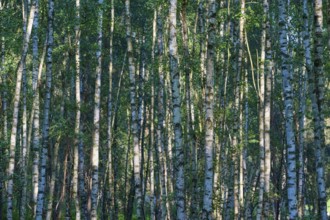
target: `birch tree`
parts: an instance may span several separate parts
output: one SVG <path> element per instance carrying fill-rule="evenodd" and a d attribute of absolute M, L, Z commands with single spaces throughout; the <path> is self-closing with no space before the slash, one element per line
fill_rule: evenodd
<path fill-rule="evenodd" d="M 215 54 L 214 47 L 215 43 L 216 9 L 216 5 L 214 0 L 209 0 L 208 22 L 208 26 L 207 57 L 206 76 L 205 97 L 205 106 L 206 110 L 205 115 L 205 175 L 204 186 L 203 209 L 203 219 L 207 219 L 211 220 L 212 218 L 213 179 L 213 162 L 214 140 L 214 116 L 213 112 L 214 104 L 214 64 Z"/>
<path fill-rule="evenodd" d="M 285 0 L 281 0 L 279 3 L 279 39 L 281 55 L 281 69 L 283 81 L 282 87 L 283 89 L 284 102 L 285 114 L 285 131 L 286 135 L 287 155 L 287 193 L 288 203 L 289 219 L 297 219 L 297 204 L 296 179 L 296 146 L 293 127 L 293 101 L 292 74 L 290 66 L 290 62 L 292 58 L 290 53 L 288 51 L 287 28 L 287 3 Z"/>
<path fill-rule="evenodd" d="M 44 115 L 42 129 L 42 142 L 41 161 L 39 171 L 38 192 L 36 214 L 36 219 L 41 220 L 43 216 L 43 211 L 44 201 L 46 193 L 46 173 L 48 153 L 49 135 L 49 127 L 50 105 L 51 98 L 52 78 L 52 68 L 53 62 L 52 58 L 54 38 L 53 20 L 54 18 L 54 0 L 49 0 L 48 3 L 47 40 L 47 44 L 46 67 L 46 90 L 44 102 Z"/>
<path fill-rule="evenodd" d="M 144 219 L 144 216 L 142 202 L 141 173 L 140 175 L 141 170 L 140 149 L 139 144 L 138 121 L 138 115 L 136 103 L 135 99 L 136 97 L 135 67 L 132 40 L 131 25 L 130 4 L 130 0 L 125 0 L 126 24 L 126 34 L 127 44 L 128 62 L 129 66 L 130 86 L 130 96 L 131 112 L 131 116 L 132 124 L 131 122 L 133 139 L 134 163 L 134 179 L 135 195 L 137 203 L 137 219 Z"/>
<path fill-rule="evenodd" d="M 73 187 L 72 190 L 73 198 L 75 201 L 76 220 L 80 220 L 81 215 L 78 194 L 78 177 L 79 157 L 79 153 L 80 131 L 81 131 L 80 126 L 81 113 L 80 109 L 81 107 L 80 84 L 80 0 L 76 0 L 75 17 L 75 54 L 76 71 L 75 82 L 76 109 L 75 124 L 75 128 L 74 133 L 75 131 L 74 149 L 73 177 L 72 183 Z"/>
<path fill-rule="evenodd" d="M 324 111 L 323 107 L 324 99 L 324 78 L 323 55 L 323 40 L 322 36 L 323 30 L 323 19 L 322 4 L 322 0 L 314 0 L 314 67 L 313 72 L 310 72 L 309 77 L 309 84 L 311 91 L 312 108 L 314 120 L 314 143 L 316 148 L 315 151 L 317 182 L 319 218 L 324 220 L 328 218 L 327 215 L 327 199 L 324 172 L 323 158 L 325 145 L 325 138 L 324 129 L 325 125 L 324 118 Z"/>
<path fill-rule="evenodd" d="M 176 218 L 182 220 L 186 219 L 185 207 L 184 184 L 184 156 L 182 140 L 182 134 L 181 115 L 180 108 L 181 104 L 180 89 L 180 84 L 178 64 L 178 54 L 177 35 L 176 31 L 177 17 L 177 0 L 170 0 L 169 15 L 169 47 L 170 69 L 171 78 L 172 96 L 172 104 L 174 132 L 174 138 L 175 156 L 174 160 L 175 174 L 175 193 L 176 205 L 177 209 Z"/>
<path fill-rule="evenodd" d="M 103 10 L 103 0 L 98 0 L 98 16 L 97 31 L 98 35 L 97 42 L 97 50 L 96 54 L 97 62 L 95 87 L 94 102 L 94 117 L 93 121 L 94 129 L 93 137 L 92 158 L 92 181 L 91 202 L 91 219 L 96 220 L 97 218 L 98 199 L 99 183 L 99 157 L 100 135 L 100 106 L 101 84 L 102 62 L 102 39 L 103 31 L 102 33 Z"/>
<path fill-rule="evenodd" d="M 12 126 L 10 138 L 9 155 L 9 165 L 7 171 L 8 178 L 7 189 L 7 219 L 13 219 L 13 188 L 14 184 L 13 181 L 13 177 L 15 166 L 15 152 L 17 133 L 18 116 L 19 108 L 20 96 L 22 83 L 23 71 L 26 59 L 32 29 L 32 25 L 34 17 L 34 13 L 35 7 L 32 6 L 30 10 L 29 15 L 28 23 L 26 33 L 24 37 L 22 52 L 17 72 L 17 75 L 14 99 L 14 106 L 12 122 Z"/>

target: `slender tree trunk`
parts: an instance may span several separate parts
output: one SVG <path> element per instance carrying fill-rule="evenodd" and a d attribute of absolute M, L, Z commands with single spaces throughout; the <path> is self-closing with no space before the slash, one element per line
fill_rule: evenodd
<path fill-rule="evenodd" d="M 23 46 L 21 57 L 18 68 L 17 73 L 16 85 L 14 98 L 14 105 L 13 116 L 12 129 L 10 138 L 9 157 L 9 166 L 7 172 L 8 177 L 7 192 L 7 219 L 13 219 L 13 177 L 15 166 L 15 154 L 16 140 L 17 132 L 18 116 L 20 97 L 22 82 L 23 71 L 28 50 L 28 46 L 29 44 L 34 16 L 35 7 L 34 6 L 30 8 L 28 24 L 26 34 L 24 37 L 24 41 Z"/>
<path fill-rule="evenodd" d="M 151 220 L 155 220 L 156 218 L 156 206 L 155 185 L 155 168 L 154 170 L 155 164 L 154 160 L 155 146 L 155 137 L 154 126 L 155 122 L 154 118 L 155 114 L 155 52 L 157 29 L 157 12 L 160 10 L 155 10 L 153 19 L 152 46 L 151 56 L 152 60 L 151 69 L 151 91 L 150 122 L 151 122 L 150 129 L 150 147 L 149 151 L 150 155 L 150 218 Z"/>
<path fill-rule="evenodd" d="M 23 103 L 22 110 L 23 108 L 22 119 L 22 135 L 21 164 L 22 164 L 20 168 L 21 169 L 22 179 L 21 183 L 22 185 L 21 197 L 20 214 L 20 220 L 24 220 L 26 217 L 26 203 L 27 197 L 26 199 L 27 193 L 27 164 L 28 158 L 27 147 L 27 105 L 26 101 L 27 97 L 27 76 L 26 63 L 23 63 L 23 74 L 22 78 L 23 82 L 23 89 L 22 87 L 23 93 Z M 27 24 L 28 2 L 24 0 L 22 5 L 23 11 L 23 35 L 25 36 L 22 38 L 25 39 Z M 23 39 L 23 44 L 24 44 L 24 40 Z"/>
<path fill-rule="evenodd" d="M 202 218 L 210 220 L 212 219 L 212 210 L 213 188 L 213 161 L 214 139 L 214 116 L 213 112 L 214 106 L 214 65 L 215 53 L 214 49 L 215 45 L 216 19 L 216 7 L 215 0 L 209 0 L 208 22 L 208 26 L 207 57 L 206 76 L 205 95 L 205 110 L 206 108 L 205 117 L 205 175 L 204 186 L 203 207 L 203 211 Z"/>
<path fill-rule="evenodd" d="M 296 174 L 296 146 L 293 127 L 293 102 L 292 73 L 290 66 L 291 56 L 288 50 L 287 33 L 287 29 L 286 25 L 287 21 L 287 3 L 285 0 L 281 0 L 279 3 L 279 23 L 280 33 L 279 31 L 280 39 L 279 39 L 281 54 L 281 69 L 283 80 L 283 93 L 284 97 L 285 119 L 286 142 L 287 146 L 287 193 L 288 203 L 289 219 L 297 219 L 297 209 Z"/>
<path fill-rule="evenodd" d="M 257 220 L 264 219 L 264 203 L 265 197 L 264 199 L 265 183 L 265 145 L 265 57 L 266 37 L 267 33 L 266 32 L 266 18 L 268 14 L 268 1 L 264 0 L 263 5 L 263 15 L 264 17 L 262 25 L 261 42 L 260 65 L 260 69 L 259 100 L 259 138 L 260 160 L 260 178 L 258 202 L 257 216 Z"/>
<path fill-rule="evenodd" d="M 109 189 L 107 193 L 107 195 L 110 200 L 109 208 L 108 213 L 111 217 L 112 216 L 113 210 L 113 201 L 114 203 L 113 194 L 113 170 L 112 172 L 113 167 L 112 162 L 113 164 L 112 157 L 112 87 L 113 65 L 113 43 L 114 21 L 114 17 L 115 13 L 114 8 L 114 0 L 111 0 L 111 11 L 110 32 L 110 47 L 109 56 L 110 60 L 109 65 L 109 81 L 108 102 L 108 106 L 107 119 L 108 123 L 107 132 L 107 143 L 108 155 L 107 168 L 106 168 L 108 173 L 107 174 Z"/>
<path fill-rule="evenodd" d="M 164 114 L 165 116 L 164 107 L 164 83 L 163 60 L 164 48 L 163 37 L 163 24 L 160 12 L 157 19 L 157 25 L 158 57 L 158 73 L 159 77 L 158 92 L 158 108 L 157 106 L 158 114 L 157 137 L 158 161 L 159 171 L 159 175 L 161 187 L 161 220 L 165 220 L 167 215 L 168 215 L 166 206 L 167 202 L 166 178 L 165 171 L 166 173 L 165 157 L 164 134 Z M 158 11 L 161 12 L 162 8 L 161 6 Z"/>
<path fill-rule="evenodd" d="M 185 207 L 184 184 L 184 152 L 182 142 L 181 112 L 180 111 L 181 102 L 180 91 L 180 85 L 178 63 L 178 50 L 176 32 L 177 16 L 176 18 L 177 10 L 177 0 L 170 0 L 169 15 L 169 45 L 170 67 L 171 78 L 172 88 L 172 104 L 174 131 L 175 157 L 174 161 L 175 173 L 175 193 L 177 213 L 176 218 L 182 220 L 186 219 Z"/>
<path fill-rule="evenodd" d="M 43 211 L 44 201 L 46 190 L 46 170 L 48 154 L 49 132 L 49 120 L 51 95 L 52 79 L 52 54 L 54 38 L 53 35 L 53 27 L 54 5 L 54 0 L 49 0 L 48 5 L 48 18 L 47 41 L 47 45 L 46 68 L 46 91 L 44 105 L 44 116 L 42 132 L 42 148 L 40 169 L 40 173 L 38 187 L 38 193 L 36 213 L 36 220 L 41 220 L 43 215 Z"/>
<path fill-rule="evenodd" d="M 271 179 L 270 181 L 271 171 L 271 152 L 270 145 L 271 107 L 271 92 L 272 80 L 273 64 L 272 60 L 271 39 L 270 33 L 269 10 L 269 5 L 268 0 L 264 0 L 264 6 L 265 26 L 266 32 L 265 51 L 266 49 L 265 56 L 265 69 L 264 76 L 265 74 L 264 90 L 265 88 L 264 95 L 264 143 L 265 154 L 264 167 L 264 192 L 265 196 L 264 201 L 264 218 L 269 218 L 271 201 L 270 203 L 270 185 Z"/>
<path fill-rule="evenodd" d="M 2 132 L 2 138 L 6 144 L 8 140 L 8 136 L 7 115 L 7 99 L 6 86 L 7 82 L 6 77 L 7 74 L 4 72 L 5 58 L 5 39 L 3 35 L 1 38 L 1 61 L 0 72 L 2 75 L 0 78 L 0 84 L 3 88 L 3 92 L 0 95 L 1 95 L 2 103 L 2 116 L 1 118 L 3 123 L 2 124 L 3 128 Z M 2 212 L 3 210 L 3 203 L 5 195 L 5 183 L 4 179 L 5 175 L 5 168 L 1 166 L 0 171 L 0 219 L 2 219 L 4 215 Z M 4 148 L 0 150 L 0 160 L 6 163 L 6 158 L 3 156 L 6 155 L 6 149 Z M 0 10 L 0 11 L 3 9 L 1 5 Z"/>
<path fill-rule="evenodd" d="M 103 0 L 98 0 L 98 26 L 97 24 L 98 42 L 97 40 L 98 47 L 96 55 L 97 55 L 97 60 L 98 64 L 96 70 L 95 96 L 94 97 L 94 118 L 93 122 L 94 126 L 93 142 L 92 155 L 92 181 L 91 202 L 91 220 L 97 220 L 98 197 L 98 193 L 99 177 L 98 173 L 99 169 L 99 163 L 100 129 L 100 106 L 101 84 L 102 62 L 102 37 L 103 33 L 102 32 L 103 10 Z"/>
<path fill-rule="evenodd" d="M 144 215 L 142 201 L 141 177 L 141 168 L 140 151 L 139 142 L 138 125 L 138 121 L 137 108 L 135 100 L 136 94 L 136 90 L 135 73 L 136 75 L 134 60 L 133 48 L 131 36 L 131 27 L 130 4 L 130 0 L 125 0 L 126 14 L 126 27 L 127 49 L 129 66 L 130 82 L 130 98 L 131 108 L 132 126 L 134 157 L 134 177 L 135 191 L 135 195 L 137 202 L 137 219 L 144 219 Z"/>
<path fill-rule="evenodd" d="M 38 59 L 39 55 L 38 48 L 38 44 L 39 38 L 38 40 L 39 6 L 39 0 L 34 0 L 35 8 L 35 15 L 33 23 L 33 47 L 32 45 L 33 55 L 33 94 L 34 98 L 33 109 L 34 114 L 33 116 L 33 157 L 32 178 L 32 182 L 33 192 L 32 196 L 33 206 L 33 216 L 37 215 L 36 214 L 36 207 L 37 201 L 38 189 L 39 169 L 38 171 L 39 163 L 39 152 L 40 134 L 39 127 L 40 129 L 39 112 L 40 114 L 39 105 L 39 99 L 38 80 L 38 76 L 39 68 L 38 70 L 39 61 Z"/>
<path fill-rule="evenodd" d="M 314 116 L 314 143 L 316 148 L 315 153 L 317 180 L 319 218 L 323 220 L 327 219 L 327 200 L 324 169 L 323 161 L 324 161 L 323 154 L 324 156 L 325 141 L 324 128 L 325 130 L 324 113 L 323 105 L 324 101 L 324 85 L 325 81 L 324 77 L 323 56 L 323 47 L 324 49 L 323 40 L 323 19 L 322 4 L 322 0 L 314 0 L 314 67 L 313 72 L 310 72 L 309 79 L 309 85 L 311 88 L 313 116 Z M 315 87 L 312 85 L 314 83 Z"/>
<path fill-rule="evenodd" d="M 76 108 L 75 125 L 74 132 L 75 132 L 73 152 L 74 155 L 73 162 L 72 197 L 74 201 L 75 205 L 76 219 L 80 220 L 81 216 L 79 200 L 78 195 L 78 186 L 79 158 L 79 153 L 80 133 L 81 129 L 80 128 L 80 123 L 81 113 L 80 109 L 81 105 L 80 86 L 80 0 L 76 0 L 75 17 L 76 21 L 75 28 L 75 61 L 76 65 L 75 88 Z"/>

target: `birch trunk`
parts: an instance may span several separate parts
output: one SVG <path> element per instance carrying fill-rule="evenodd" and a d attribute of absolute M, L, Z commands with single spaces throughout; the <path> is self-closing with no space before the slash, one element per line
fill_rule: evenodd
<path fill-rule="evenodd" d="M 75 205 L 76 219 L 80 220 L 81 216 L 79 201 L 78 194 L 78 180 L 79 158 L 79 153 L 80 133 L 81 129 L 80 128 L 80 123 L 81 113 L 80 109 L 81 105 L 80 86 L 80 29 L 80 0 L 76 0 L 75 11 L 75 48 L 75 61 L 76 65 L 75 88 L 76 107 L 75 126 L 74 131 L 75 135 L 74 140 L 73 164 L 73 168 L 72 191 L 72 197 L 74 201 Z"/>
<path fill-rule="evenodd" d="M 52 52 L 54 39 L 53 36 L 53 27 L 54 5 L 54 0 L 49 0 L 48 5 L 48 17 L 47 40 L 47 44 L 46 67 L 46 91 L 44 105 L 44 116 L 42 132 L 42 148 L 41 157 L 40 172 L 38 186 L 38 192 L 36 214 L 36 220 L 41 220 L 42 218 L 45 194 L 46 190 L 46 170 L 48 154 L 49 130 L 49 125 L 50 103 L 51 96 L 52 78 Z"/>
<path fill-rule="evenodd" d="M 32 6 L 29 13 L 29 17 L 27 29 L 26 34 L 24 37 L 24 41 L 23 46 L 21 57 L 18 68 L 17 75 L 15 93 L 13 98 L 14 100 L 14 107 L 13 114 L 12 129 L 10 138 L 9 155 L 9 166 L 7 172 L 8 177 L 7 192 L 7 219 L 13 219 L 13 202 L 12 204 L 13 196 L 13 177 L 15 166 L 15 154 L 16 140 L 17 132 L 18 116 L 20 97 L 22 82 L 23 71 L 28 50 L 29 43 L 32 29 L 32 23 L 33 23 L 35 7 Z"/>
<path fill-rule="evenodd" d="M 265 183 L 265 119 L 265 63 L 265 57 L 266 35 L 266 19 L 268 12 L 268 1 L 264 0 L 263 7 L 264 18 L 262 24 L 261 43 L 260 64 L 259 95 L 259 139 L 260 161 L 260 174 L 259 181 L 260 181 L 258 201 L 257 220 L 263 219 L 264 215 L 264 203 L 265 197 L 264 199 Z"/>
<path fill-rule="evenodd" d="M 35 14 L 33 25 L 33 44 L 32 48 L 33 60 L 33 69 L 32 73 L 33 77 L 32 81 L 33 93 L 33 111 L 32 109 L 33 115 L 33 130 L 33 155 L 32 178 L 32 183 L 33 191 L 32 195 L 33 207 L 33 216 L 37 215 L 36 214 L 36 209 L 38 192 L 39 166 L 39 155 L 40 133 L 40 123 L 39 116 L 40 112 L 39 105 L 39 96 L 38 83 L 39 75 L 41 75 L 42 64 L 45 56 L 46 50 L 47 38 L 45 44 L 42 60 L 40 63 L 40 70 L 39 67 L 39 63 L 38 40 L 39 42 L 38 36 L 39 14 L 39 0 L 34 0 Z"/>
<path fill-rule="evenodd" d="M 28 158 L 27 147 L 27 105 L 26 101 L 27 91 L 27 76 L 26 63 L 23 63 L 23 74 L 22 78 L 23 82 L 23 86 L 22 90 L 23 92 L 22 97 L 23 95 L 22 118 L 22 139 L 21 144 L 22 142 L 21 157 L 21 166 L 22 182 L 21 180 L 22 186 L 21 196 L 20 215 L 20 220 L 24 220 L 26 217 L 26 203 L 27 197 L 26 199 L 27 193 L 27 164 Z M 22 38 L 25 39 L 27 24 L 28 2 L 25 0 L 23 0 L 22 6 L 23 10 L 23 33 L 24 37 Z M 23 39 L 23 44 L 24 44 L 24 40 Z"/>
<path fill-rule="evenodd" d="M 177 211 L 176 218 L 182 220 L 186 219 L 185 209 L 184 180 L 184 152 L 182 144 L 182 138 L 181 115 L 180 108 L 181 104 L 180 89 L 180 79 L 178 65 L 178 51 L 176 31 L 177 17 L 177 0 L 170 0 L 169 15 L 169 49 L 170 65 L 170 69 L 172 88 L 172 108 L 173 114 L 174 134 L 175 156 L 174 160 L 175 174 L 175 195 Z"/>
<path fill-rule="evenodd" d="M 167 201 L 166 178 L 165 171 L 166 173 L 165 158 L 164 133 L 164 117 L 165 113 L 164 108 L 164 83 L 163 60 L 163 56 L 164 52 L 163 47 L 164 47 L 163 38 L 163 24 L 160 12 L 157 18 L 157 34 L 158 52 L 158 73 L 159 77 L 158 92 L 158 104 L 157 108 L 158 112 L 157 138 L 157 144 L 159 163 L 159 175 L 161 187 L 161 220 L 165 220 L 167 215 L 167 209 L 166 207 Z M 161 12 L 162 8 L 161 6 L 158 11 Z"/>
<path fill-rule="evenodd" d="M 98 219 L 97 212 L 98 205 L 99 177 L 98 173 L 99 169 L 99 157 L 100 135 L 100 106 L 101 84 L 102 62 L 102 37 L 103 33 L 102 32 L 103 10 L 103 0 L 98 0 L 98 21 L 97 30 L 98 36 L 97 40 L 98 48 L 96 54 L 98 64 L 96 70 L 95 94 L 94 97 L 94 117 L 93 121 L 94 127 L 93 141 L 92 154 L 92 180 L 91 203 L 91 219 L 94 220 Z"/>
<path fill-rule="evenodd" d="M 285 118 L 286 143 L 287 145 L 287 191 L 289 219 L 297 219 L 297 204 L 296 179 L 296 146 L 293 127 L 293 101 L 292 72 L 290 66 L 291 59 L 291 55 L 288 51 L 287 30 L 287 3 L 285 0 L 281 0 L 279 3 L 279 39 L 281 55 L 281 69 L 283 81 L 283 94 L 284 98 Z"/>
<path fill-rule="evenodd" d="M 107 147 L 108 151 L 107 172 L 108 181 L 109 189 L 107 194 L 110 199 L 109 209 L 108 212 L 110 216 L 112 216 L 113 210 L 113 187 L 112 189 L 113 184 L 112 159 L 112 110 L 112 87 L 113 65 L 113 43 L 114 21 L 114 17 L 115 13 L 114 8 L 114 0 L 111 0 L 111 11 L 110 32 L 110 42 L 109 56 L 110 60 L 109 65 L 109 81 L 108 102 L 108 106 L 107 119 L 108 123 L 107 132 Z"/>
<path fill-rule="evenodd" d="M 305 132 L 305 118 L 306 100 L 305 95 L 306 97 L 307 78 L 310 73 L 312 69 L 310 49 L 310 38 L 309 23 L 308 0 L 303 0 L 303 20 L 304 24 L 303 29 L 303 40 L 305 60 L 305 68 L 300 78 L 299 85 L 300 83 L 299 93 L 300 97 L 299 98 L 300 103 L 299 112 L 299 169 L 298 173 L 299 177 L 298 184 L 298 214 L 299 218 L 304 218 L 305 200 L 304 192 L 305 179 L 304 168 L 305 170 L 304 152 L 305 142 L 304 138 Z M 307 61 L 308 58 L 308 63 Z"/>
<path fill-rule="evenodd" d="M 239 21 L 239 41 L 238 62 L 238 73 L 241 77 L 243 82 L 244 82 L 244 74 L 243 76 L 244 68 L 243 70 L 244 61 L 243 63 L 244 57 L 244 41 L 245 34 L 244 36 L 245 20 L 245 0 L 241 0 L 240 11 L 241 15 Z M 239 195 L 240 213 L 240 217 L 241 219 L 244 215 L 244 168 L 245 160 L 244 153 L 246 149 L 245 148 L 241 148 L 239 158 L 240 156 L 239 175 Z M 240 85 L 240 101 L 242 104 L 239 104 L 239 124 L 240 122 L 239 131 L 239 138 L 242 145 L 243 146 L 243 113 L 243 103 L 244 95 L 243 86 Z"/>
<path fill-rule="evenodd" d="M 216 7 L 215 0 L 209 0 L 208 22 L 208 26 L 207 55 L 206 78 L 205 93 L 205 154 L 205 172 L 204 187 L 203 206 L 203 210 L 202 219 L 208 220 L 212 220 L 212 209 L 213 187 L 213 161 L 214 139 L 214 116 L 213 112 L 214 106 L 214 65 L 215 53 L 214 49 L 215 45 L 216 11 Z"/>
<path fill-rule="evenodd" d="M 325 81 L 324 77 L 323 50 L 324 47 L 322 33 L 323 35 L 323 19 L 322 4 L 322 0 L 314 0 L 314 67 L 313 72 L 310 72 L 309 79 L 309 83 L 312 95 L 312 107 L 314 119 L 314 143 L 316 148 L 315 151 L 316 167 L 317 179 L 318 201 L 318 209 L 319 218 L 323 220 L 327 219 L 327 201 L 325 177 L 325 173 L 323 161 L 324 161 L 325 138 L 324 131 L 325 131 L 324 112 L 323 106 L 324 100 L 324 85 Z M 316 86 L 313 88 L 312 83 Z"/>
<path fill-rule="evenodd" d="M 269 218 L 270 204 L 270 186 L 271 178 L 270 180 L 271 172 L 271 152 L 270 145 L 271 113 L 271 94 L 273 63 L 272 59 L 271 40 L 270 30 L 269 13 L 269 4 L 268 0 L 264 0 L 264 10 L 266 35 L 265 48 L 266 52 L 265 53 L 265 82 L 264 102 L 265 100 L 264 107 L 264 146 L 265 152 L 264 169 L 264 192 L 265 196 L 264 201 L 264 218 Z"/>
<path fill-rule="evenodd" d="M 130 100 L 131 108 L 132 132 L 133 136 L 134 166 L 134 177 L 135 195 L 137 203 L 137 217 L 139 220 L 144 218 L 143 208 L 142 203 L 141 176 L 141 167 L 140 152 L 139 141 L 137 108 L 135 99 L 136 95 L 136 87 L 135 76 L 136 72 L 135 68 L 134 59 L 133 48 L 131 36 L 131 27 L 130 4 L 130 0 L 125 0 L 126 18 L 126 27 L 127 49 L 129 66 L 130 84 Z"/>
<path fill-rule="evenodd" d="M 152 46 L 151 56 L 152 60 L 151 73 L 151 102 L 150 123 L 151 121 L 150 130 L 150 150 L 149 148 L 150 154 L 150 218 L 151 220 L 155 220 L 156 218 L 156 206 L 155 185 L 155 171 L 154 166 L 155 168 L 154 158 L 155 134 L 154 129 L 155 119 L 154 121 L 155 109 L 155 73 L 154 69 L 155 65 L 155 48 L 156 44 L 157 26 L 157 10 L 155 10 L 153 19 Z"/>

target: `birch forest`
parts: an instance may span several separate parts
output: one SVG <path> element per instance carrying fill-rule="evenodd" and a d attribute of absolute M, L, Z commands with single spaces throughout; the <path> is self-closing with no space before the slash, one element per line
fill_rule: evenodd
<path fill-rule="evenodd" d="M 268 220 L 301 220 L 306 219 L 327 220 L 330 216 L 330 171 L 330 0 L 62 0 L 0 0 L 0 220 L 58 219 L 111 220 Z"/>

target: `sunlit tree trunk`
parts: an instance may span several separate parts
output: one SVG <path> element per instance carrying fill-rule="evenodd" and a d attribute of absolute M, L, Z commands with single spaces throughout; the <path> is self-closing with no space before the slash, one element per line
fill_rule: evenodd
<path fill-rule="evenodd" d="M 133 139 L 134 163 L 134 175 L 135 195 L 137 203 L 137 219 L 144 219 L 144 217 L 142 202 L 141 175 L 141 166 L 139 141 L 138 126 L 138 121 L 137 108 L 135 99 L 136 95 L 136 87 L 135 76 L 136 72 L 135 69 L 133 49 L 131 31 L 130 0 L 125 0 L 126 18 L 126 27 L 127 49 L 129 66 L 130 84 L 130 96 L 132 128 Z"/>
<path fill-rule="evenodd" d="M 268 12 L 268 1 L 264 0 L 263 9 L 264 17 L 262 25 L 261 42 L 260 65 L 259 94 L 259 135 L 260 169 L 260 173 L 259 182 L 260 180 L 259 188 L 258 203 L 257 216 L 257 220 L 263 219 L 264 203 L 265 197 L 264 199 L 265 183 L 265 119 L 265 63 L 265 58 L 266 36 L 266 19 Z"/>
<path fill-rule="evenodd" d="M 103 0 L 98 0 L 98 15 L 97 34 L 98 32 L 97 44 L 98 46 L 96 54 L 97 61 L 96 76 L 95 88 L 94 101 L 94 117 L 93 121 L 94 129 L 93 139 L 92 156 L 92 180 L 91 203 L 91 219 L 94 220 L 98 218 L 97 214 L 98 202 L 99 180 L 99 174 L 98 176 L 99 168 L 99 158 L 100 136 L 100 106 L 101 84 L 102 62 L 102 39 L 103 31 L 102 33 L 103 10 Z"/>
<path fill-rule="evenodd" d="M 48 5 L 48 16 L 47 39 L 47 44 L 46 67 L 46 90 L 44 104 L 44 115 L 42 131 L 42 143 L 41 162 L 39 172 L 40 172 L 38 184 L 38 193 L 36 213 L 36 219 L 41 220 L 43 216 L 43 212 L 44 200 L 46 192 L 46 170 L 48 154 L 49 132 L 49 125 L 50 103 L 51 96 L 52 78 L 52 57 L 54 37 L 53 23 L 54 9 L 54 0 L 49 0 Z"/>
<path fill-rule="evenodd" d="M 76 113 L 75 120 L 75 126 L 74 131 L 75 135 L 74 140 L 73 159 L 73 163 L 72 196 L 75 204 L 76 220 L 80 220 L 81 215 L 78 194 L 78 181 L 79 159 L 79 153 L 80 133 L 81 129 L 80 128 L 80 123 L 81 113 L 80 109 L 81 105 L 80 86 L 80 0 L 76 0 L 75 17 L 75 54 L 76 73 L 75 80 Z"/>
<path fill-rule="evenodd" d="M 306 100 L 307 78 L 310 73 L 312 69 L 311 63 L 310 44 L 309 16 L 308 7 L 308 0 L 303 0 L 303 19 L 304 23 L 303 30 L 303 40 L 305 60 L 305 67 L 299 79 L 299 138 L 299 169 L 298 173 L 299 177 L 298 184 L 298 214 L 299 218 L 304 218 L 305 202 L 305 195 L 304 195 L 306 191 L 304 190 L 305 186 L 305 163 L 304 158 L 305 138 L 304 140 L 305 134 L 305 122 Z"/>
<path fill-rule="evenodd" d="M 285 0 L 281 0 L 279 3 L 279 39 L 281 55 L 281 69 L 283 81 L 283 94 L 284 98 L 285 118 L 286 143 L 287 147 L 287 192 L 289 219 L 297 219 L 297 187 L 296 179 L 297 181 L 296 172 L 296 146 L 294 133 L 293 126 L 293 94 L 292 79 L 293 75 L 290 67 L 290 63 L 292 58 L 290 53 L 288 51 L 287 28 L 287 3 Z"/>
<path fill-rule="evenodd" d="M 178 56 L 177 35 L 176 31 L 177 17 L 177 0 L 170 0 L 169 13 L 169 46 L 170 68 L 172 88 L 172 104 L 174 131 L 174 139 L 175 155 L 174 159 L 175 179 L 175 195 L 177 212 L 176 217 L 177 219 L 184 220 L 186 219 L 185 206 L 184 183 L 184 154 L 182 142 L 181 112 L 180 109 L 181 104 L 180 89 L 180 84 L 178 64 Z"/>
<path fill-rule="evenodd" d="M 213 188 L 213 161 L 214 139 L 214 116 L 213 112 L 214 106 L 214 65 L 215 53 L 214 49 L 215 45 L 216 23 L 216 7 L 215 0 L 209 0 L 208 23 L 207 57 L 206 74 L 205 97 L 205 136 L 205 173 L 204 186 L 203 207 L 203 211 L 202 218 L 210 220 L 212 219 L 212 210 Z"/>
<path fill-rule="evenodd" d="M 269 5 L 268 0 L 264 0 L 264 10 L 266 35 L 265 44 L 265 58 L 264 87 L 265 91 L 264 92 L 264 146 L 265 152 L 264 169 L 264 210 L 263 212 L 264 218 L 269 218 L 270 204 L 271 206 L 270 199 L 270 188 L 271 182 L 270 178 L 271 174 L 271 154 L 270 143 L 271 109 L 271 96 L 272 78 L 273 66 L 271 44 L 270 28 L 269 15 Z"/>
<path fill-rule="evenodd" d="M 38 40 L 39 42 L 38 36 L 39 14 L 39 0 L 34 0 L 35 10 L 35 15 L 33 23 L 33 43 L 32 47 L 33 61 L 32 79 L 33 99 L 33 110 L 32 108 L 33 116 L 33 131 L 32 145 L 33 147 L 33 154 L 32 177 L 32 190 L 33 212 L 33 216 L 37 215 L 36 214 L 36 210 L 38 190 L 39 168 L 39 155 L 40 133 L 40 123 L 39 116 L 40 112 L 39 107 L 39 92 L 38 85 L 39 73 L 42 68 L 42 64 L 45 56 L 47 40 L 46 38 L 44 52 L 42 58 L 42 62 L 40 62 L 40 69 L 39 68 L 39 63 Z"/>
<path fill-rule="evenodd" d="M 23 98 L 22 103 L 22 124 L 21 151 L 21 168 L 20 166 L 21 172 L 21 180 L 22 188 L 21 195 L 20 216 L 20 220 L 24 220 L 26 217 L 27 183 L 27 162 L 28 158 L 27 149 L 27 105 L 27 76 L 26 63 L 23 63 L 23 67 L 22 86 L 23 86 L 22 90 L 23 94 L 22 93 Z M 22 1 L 23 21 L 23 35 L 24 35 L 23 39 L 25 39 L 27 24 L 28 2 L 25 0 Z"/>
<path fill-rule="evenodd" d="M 157 32 L 157 14 L 158 10 L 156 11 L 155 9 L 153 19 L 152 46 L 151 57 L 152 61 L 151 66 L 151 91 L 150 122 L 151 123 L 150 128 L 150 147 L 149 151 L 150 155 L 150 218 L 151 220 L 155 220 L 156 218 L 156 205 L 155 184 L 155 163 L 154 159 L 155 147 L 155 134 L 154 130 L 155 120 L 154 118 L 155 114 L 155 51 Z"/>
<path fill-rule="evenodd" d="M 10 139 L 9 154 L 9 166 L 7 170 L 8 179 L 7 188 L 7 219 L 13 219 L 13 177 L 15 166 L 15 151 L 17 135 L 17 131 L 18 117 L 20 97 L 22 82 L 23 71 L 25 64 L 31 34 L 35 8 L 36 7 L 32 6 L 29 13 L 29 17 L 28 24 L 25 36 L 24 35 L 24 40 L 22 52 L 18 67 L 17 74 L 15 93 L 13 98 L 14 102 L 14 106 L 12 122 L 12 127 Z"/>
<path fill-rule="evenodd" d="M 244 70 L 244 43 L 245 34 L 244 36 L 245 20 L 245 0 L 241 0 L 240 3 L 240 11 L 241 15 L 239 21 L 239 35 L 238 68 L 238 73 L 241 77 L 242 81 L 239 87 L 240 89 L 240 100 L 241 104 L 239 104 L 239 124 L 240 122 L 239 131 L 239 137 L 241 145 L 244 146 L 243 143 L 243 127 L 244 129 L 243 122 L 243 101 L 244 93 L 243 86 L 245 82 L 244 81 L 244 74 L 243 76 Z M 240 215 L 241 219 L 244 215 L 244 211 L 243 213 L 244 207 L 244 168 L 245 158 L 244 156 L 245 148 L 242 147 L 239 151 L 239 159 L 240 157 L 239 164 L 239 197 L 240 211 Z"/>

